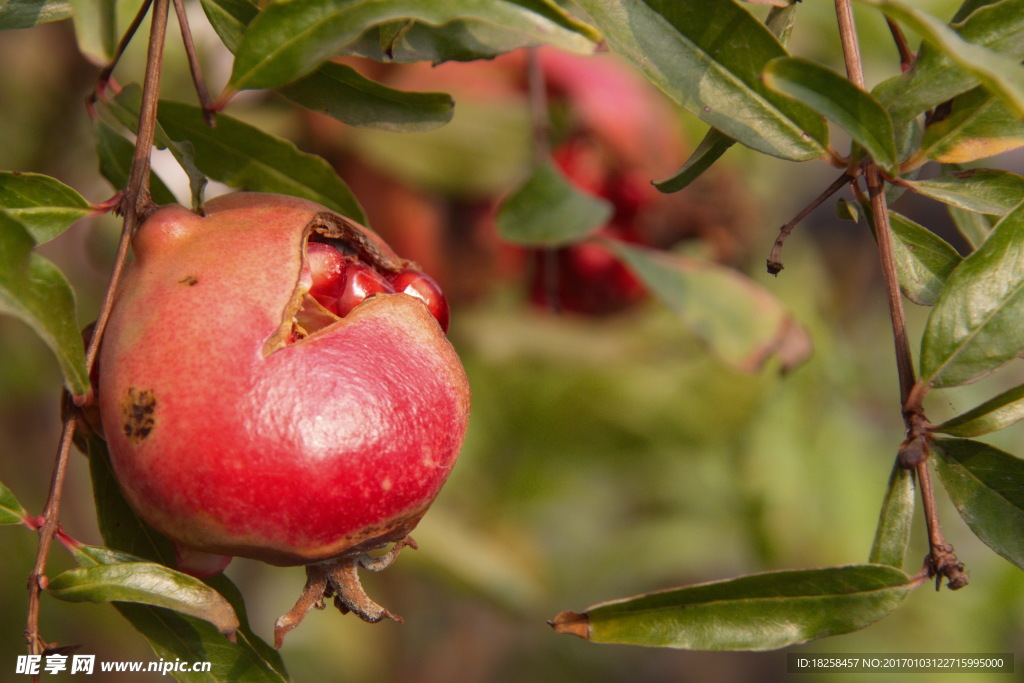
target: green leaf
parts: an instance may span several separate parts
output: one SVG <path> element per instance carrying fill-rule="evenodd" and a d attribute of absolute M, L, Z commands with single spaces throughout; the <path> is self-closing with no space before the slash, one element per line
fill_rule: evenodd
<path fill-rule="evenodd" d="M 556 631 L 575 634 L 598 643 L 617 643 L 699 650 L 772 650 L 818 638 L 859 630 L 882 618 L 896 609 L 915 584 L 901 571 L 892 567 L 866 564 L 816 569 L 769 572 L 656 592 L 592 606 L 582 613 L 561 612 L 552 623 Z"/>
<path fill-rule="evenodd" d="M 912 472 L 895 463 L 892 471 L 880 513 L 875 535 L 869 558 L 869 563 L 886 565 L 898 568 L 903 566 L 905 553 L 910 537 L 914 512 L 915 498 L 915 488 Z"/>
<path fill-rule="evenodd" d="M 114 188 L 119 190 L 127 187 L 134 150 L 134 144 L 117 132 L 110 126 L 97 118 L 94 125 L 100 172 L 111 184 Z M 150 173 L 150 190 L 153 200 L 158 204 L 170 204 L 178 201 L 156 173 Z"/>
<path fill-rule="evenodd" d="M 1024 336 L 1020 332 L 1020 322 L 1024 317 L 1024 203 L 1005 216 L 995 227 L 983 245 L 964 260 L 950 275 L 928 320 L 922 342 L 920 379 L 936 387 L 954 386 L 976 380 L 1024 352 Z"/>
<path fill-rule="evenodd" d="M 1000 215 L 1004 215 L 1019 205 L 1024 199 L 1024 177 L 998 169 L 972 169 L 953 173 L 928 180 L 900 182 L 914 191 L 946 204 L 978 213 Z"/>
<path fill-rule="evenodd" d="M 28 513 L 21 505 L 9 488 L 0 483 L 0 525 L 17 524 L 23 524 L 28 517 Z"/>
<path fill-rule="evenodd" d="M 278 89 L 279 93 L 299 105 L 330 116 L 350 125 L 363 126 L 398 132 L 419 132 L 431 130 L 445 124 L 452 118 L 454 103 L 449 95 L 441 93 L 406 92 L 390 88 L 364 77 L 350 66 L 328 62 L 309 75 L 291 84 Z M 229 50 L 236 51 L 248 25 L 258 13 L 258 8 L 249 0 L 202 0 L 204 10 Z"/>
<path fill-rule="evenodd" d="M 1024 385 L 1009 390 L 989 400 L 969 411 L 931 428 L 931 431 L 938 432 L 960 437 L 975 437 L 1000 430 L 1024 419 Z"/>
<path fill-rule="evenodd" d="M 994 551 L 1024 570 L 1024 496 L 1024 461 L 989 445 L 973 441 L 954 439 L 940 439 L 934 445 L 937 471 L 959 514 L 977 536 Z"/>
<path fill-rule="evenodd" d="M 970 245 L 974 249 L 978 248 L 985 240 L 992 229 L 992 221 L 988 216 L 953 206 L 947 205 L 947 209 L 957 229 Z"/>
<path fill-rule="evenodd" d="M 57 236 L 78 220 L 91 214 L 92 210 L 88 202 L 76 191 L 52 177 L 34 173 L 0 171 L 0 213 L 17 223 L 31 234 L 37 244 L 45 242 Z"/>
<path fill-rule="evenodd" d="M 539 45 L 537 39 L 520 31 L 496 23 L 480 20 L 467 19 L 452 21 L 438 27 L 407 19 L 383 23 L 364 33 L 360 38 L 344 48 L 346 54 L 362 56 L 378 61 L 403 63 L 425 61 L 433 63 L 448 61 L 470 61 L 490 58 L 521 48 Z M 529 0 L 510 0 L 515 4 L 536 8 L 550 14 L 553 20 L 595 41 L 600 39 L 599 34 L 586 24 L 574 21 L 549 2 L 533 2 Z"/>
<path fill-rule="evenodd" d="M 0 30 L 29 28 L 40 24 L 67 19 L 72 15 L 71 4 L 66 0 L 0 0 Z"/>
<path fill-rule="evenodd" d="M 839 198 L 836 203 L 835 208 L 835 214 L 838 219 L 856 223 L 860 221 L 860 211 L 857 204 L 849 201 L 844 198 Z"/>
<path fill-rule="evenodd" d="M 134 15 L 142 4 L 142 0 L 69 0 L 73 12 L 74 26 L 79 49 L 90 61 L 99 66 L 105 66 L 112 60 L 123 31 L 127 24 L 122 22 L 123 14 Z"/>
<path fill-rule="evenodd" d="M 223 114 L 218 114 L 215 127 L 206 126 L 200 107 L 169 101 L 160 101 L 158 120 L 165 137 L 179 144 L 186 142 L 192 146 L 195 167 L 206 176 L 240 190 L 280 193 L 310 199 L 365 225 L 365 215 L 351 191 L 330 165 L 320 157 L 302 152 L 291 142 L 265 133 L 254 127 Z M 132 86 L 124 89 L 115 99 L 115 104 L 133 113 L 138 111 L 139 88 Z"/>
<path fill-rule="evenodd" d="M 685 163 L 674 175 L 664 180 L 652 183 L 658 190 L 664 193 L 671 193 L 681 191 L 701 175 L 737 141 L 714 128 L 711 128 Z"/>
<path fill-rule="evenodd" d="M 575 241 L 607 222 L 612 212 L 612 206 L 608 201 L 585 193 L 576 188 L 550 160 L 535 168 L 525 183 L 504 200 L 497 213 L 497 227 L 500 235 L 505 239 L 518 244 L 540 247 L 560 246 Z"/>
<path fill-rule="evenodd" d="M 802 58 L 780 57 L 768 63 L 763 73 L 764 82 L 770 88 L 799 101 L 845 130 L 882 167 L 894 173 L 898 161 L 894 131 L 891 119 L 883 106 L 868 93 L 858 87 L 846 78 L 823 66 Z"/>
<path fill-rule="evenodd" d="M 606 36 L 609 46 L 628 60 L 677 103 L 723 133 L 758 151 L 793 160 L 804 160 L 823 156 L 828 138 L 827 125 L 819 116 L 799 103 L 771 91 L 761 81 L 761 72 L 768 61 L 787 54 L 773 34 L 733 0 L 692 0 L 685 2 L 670 0 L 577 0 Z"/>
<path fill-rule="evenodd" d="M 804 361 L 811 351 L 811 341 L 808 334 L 772 294 L 739 272 L 713 263 L 678 256 L 613 240 L 604 241 L 645 284 L 656 297 L 680 316 L 686 326 L 718 356 L 732 367 L 745 372 L 756 372 L 774 356 L 778 358 L 784 372 Z"/>
<path fill-rule="evenodd" d="M 227 48 L 234 54 L 241 42 L 247 26 L 259 12 L 259 8 L 254 0 L 200 0 L 203 9 L 211 24 Z"/>
<path fill-rule="evenodd" d="M 149 562 L 129 562 L 70 569 L 50 580 L 47 590 L 50 595 L 69 602 L 129 602 L 161 607 L 210 622 L 224 635 L 232 637 L 239 627 L 239 622 L 230 604 L 214 590 L 198 579 L 161 565 Z"/>
<path fill-rule="evenodd" d="M 278 92 L 299 105 L 330 116 L 350 125 L 368 127 L 397 132 L 419 132 L 432 130 L 449 122 L 453 116 L 454 102 L 450 95 L 439 93 L 405 92 L 387 87 L 364 77 L 351 67 L 335 63 L 326 63 L 308 76 L 290 85 L 279 88 Z"/>
<path fill-rule="evenodd" d="M 664 193 L 680 192 L 702 174 L 730 148 L 736 141 L 715 128 L 711 127 L 690 157 L 675 174 L 669 178 L 653 183 L 658 190 Z M 783 46 L 787 45 L 795 20 L 797 6 L 795 2 L 782 7 L 775 6 L 771 8 L 764 24 Z"/>
<path fill-rule="evenodd" d="M 76 316 L 74 293 L 61 271 L 50 261 L 32 252 L 35 243 L 30 234 L 19 224 L 5 214 L 0 212 L 0 312 L 15 316 L 27 324 L 53 351 L 63 372 L 67 388 L 74 396 L 86 396 L 90 391 L 90 382 L 86 371 L 84 348 Z"/>
<path fill-rule="evenodd" d="M 1018 116 L 1024 116 L 1024 70 L 1019 63 L 1020 37 L 1013 32 L 1019 32 L 1024 5 L 1018 0 L 1009 0 L 977 10 L 969 16 L 959 33 L 936 18 L 895 0 L 861 0 L 867 4 L 877 7 L 890 17 L 901 22 L 922 36 L 925 41 L 965 72 L 966 77 L 955 74 L 941 77 L 936 75 L 937 67 L 921 66 L 922 70 L 947 83 L 942 89 L 936 89 L 923 78 L 925 87 L 943 94 L 936 104 L 972 87 L 979 82 L 1003 99 Z M 922 98 L 912 93 L 903 94 L 920 107 Z M 997 49 L 1004 50 L 1010 54 L 1001 54 Z M 908 113 L 904 104 L 903 116 Z"/>
<path fill-rule="evenodd" d="M 919 153 L 919 157 L 952 164 L 968 163 L 1016 149 L 1024 145 L 1024 122 L 1007 107 L 1004 102 L 982 87 L 978 87 L 953 99 L 943 107 L 943 117 L 932 118 L 925 130 Z"/>
<path fill-rule="evenodd" d="M 168 660 L 209 661 L 213 664 L 211 674 L 196 674 L 182 680 L 233 683 L 281 683 L 289 680 L 279 653 L 252 632 L 241 596 L 234 584 L 222 575 L 204 580 L 231 604 L 241 623 L 235 643 L 228 641 L 208 622 L 160 608 L 128 603 L 115 603 L 116 607 L 149 642 L 156 654 Z M 139 518 L 123 498 L 110 465 L 105 442 L 94 437 L 89 440 L 88 449 L 94 496 L 100 528 L 104 541 L 110 548 L 88 550 L 95 561 L 124 561 L 133 555 L 167 564 L 173 563 L 175 554 L 172 543 Z"/>
<path fill-rule="evenodd" d="M 567 50 L 585 53 L 592 52 L 596 35 L 585 36 L 577 31 L 587 28 L 572 20 L 554 4 L 540 0 L 490 0 L 451 0 L 441 3 L 430 0 L 397 0 L 386 2 L 371 0 L 295 0 L 268 6 L 253 21 L 239 46 L 229 86 L 233 89 L 272 88 L 291 82 L 313 71 L 320 63 L 339 53 L 366 31 L 379 25 L 403 19 L 411 19 L 438 27 L 453 21 L 470 19 L 496 25 L 523 34 L 530 44 L 551 44 Z"/>
<path fill-rule="evenodd" d="M 890 223 L 895 239 L 893 247 L 900 287 L 904 295 L 914 303 L 927 306 L 934 305 L 949 275 L 962 259 L 958 252 L 948 243 L 933 232 L 897 213 L 889 211 Z"/>

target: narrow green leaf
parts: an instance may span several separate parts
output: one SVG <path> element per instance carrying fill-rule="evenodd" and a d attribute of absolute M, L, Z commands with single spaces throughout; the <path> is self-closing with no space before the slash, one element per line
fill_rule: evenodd
<path fill-rule="evenodd" d="M 72 14 L 71 6 L 68 0 L 0 0 L 0 30 L 29 28 L 44 23 L 57 21 L 69 18 Z"/>
<path fill-rule="evenodd" d="M 962 259 L 958 252 L 947 242 L 926 228 L 895 212 L 890 211 L 890 224 L 895 238 L 893 248 L 901 290 L 908 299 L 917 304 L 927 306 L 934 305 L 949 275 Z"/>
<path fill-rule="evenodd" d="M 860 216 L 860 211 L 857 204 L 849 201 L 844 198 L 839 198 L 836 203 L 835 208 L 835 214 L 837 218 L 855 223 L 859 222 Z"/>
<path fill-rule="evenodd" d="M 894 171 L 898 162 L 895 138 L 892 122 L 884 107 L 869 94 L 839 74 L 814 62 L 802 58 L 780 57 L 768 63 L 763 73 L 764 82 L 770 88 L 799 101 L 845 130 L 883 168 Z"/>
<path fill-rule="evenodd" d="M 903 565 L 905 552 L 909 542 L 914 512 L 915 498 L 915 487 L 912 473 L 898 464 L 894 464 L 880 513 L 877 527 L 869 558 L 869 563 L 887 565 L 900 569 Z"/>
<path fill-rule="evenodd" d="M 946 387 L 967 383 L 987 374 L 1024 352 L 1024 336 L 1020 332 L 1020 322 L 1024 317 L 1024 203 L 1005 216 L 995 227 L 983 245 L 964 260 L 950 275 L 928 320 L 922 342 L 920 378 L 935 387 Z"/>
<path fill-rule="evenodd" d="M 997 169 L 969 169 L 927 180 L 901 182 L 912 190 L 946 204 L 978 213 L 1000 215 L 1004 215 L 1019 205 L 1024 199 L 1024 177 L 1010 172 Z"/>
<path fill-rule="evenodd" d="M 328 61 L 307 76 L 291 84 L 277 89 L 280 94 L 303 107 L 331 116 L 350 125 L 370 127 L 399 132 L 420 132 L 434 129 L 450 121 L 453 114 L 454 102 L 449 95 L 441 93 L 406 92 L 390 88 L 365 77 L 349 66 Z M 236 51 L 246 28 L 258 13 L 258 7 L 250 0 L 202 0 L 204 10 L 229 50 Z"/>
<path fill-rule="evenodd" d="M 549 44 L 572 51 L 587 53 L 593 51 L 595 35 L 585 36 L 578 31 L 586 27 L 573 21 L 555 5 L 539 0 L 481 2 L 477 0 L 450 0 L 440 3 L 430 0 L 397 0 L 390 2 L 367 0 L 294 0 L 267 6 L 253 21 L 238 48 L 230 84 L 234 90 L 279 87 L 310 73 L 321 63 L 340 52 L 365 32 L 379 25 L 403 19 L 411 19 L 438 27 L 457 20 L 473 19 L 523 34 L 533 44 Z"/>
<path fill-rule="evenodd" d="M 737 141 L 714 128 L 711 128 L 688 159 L 678 171 L 667 179 L 653 183 L 658 190 L 664 193 L 672 193 L 680 191 L 686 187 L 701 175 Z"/>
<path fill-rule="evenodd" d="M 278 92 L 299 105 L 330 116 L 350 125 L 363 126 L 396 132 L 421 132 L 435 129 L 449 122 L 453 116 L 454 102 L 451 96 L 443 93 L 406 92 L 390 88 L 364 77 L 350 66 L 334 63 L 326 63 L 308 76 L 290 85 L 279 88 Z"/>
<path fill-rule="evenodd" d="M 279 653 L 253 633 L 248 623 L 244 602 L 236 587 L 223 574 L 204 580 L 231 604 L 241 623 L 235 644 L 227 640 L 208 622 L 160 608 L 128 603 L 114 603 L 116 607 L 148 641 L 157 655 L 168 660 L 209 661 L 213 664 L 211 674 L 194 674 L 185 680 L 193 681 L 233 683 L 281 683 L 289 680 Z M 137 516 L 122 496 L 111 468 L 105 442 L 95 437 L 89 440 L 88 448 L 94 496 L 100 528 L 104 541 L 110 548 L 90 548 L 89 553 L 95 562 L 124 561 L 135 556 L 168 564 L 174 562 L 175 553 L 171 543 Z M 81 553 L 76 553 L 82 565 Z"/>
<path fill-rule="evenodd" d="M 254 0 L 200 0 L 203 9 L 211 24 L 225 45 L 232 53 L 236 51 L 244 35 L 247 26 L 259 12 L 259 8 Z"/>
<path fill-rule="evenodd" d="M 178 144 L 180 154 L 185 141 L 191 145 L 197 170 L 206 176 L 240 190 L 273 192 L 306 198 L 324 205 L 358 222 L 365 224 L 365 215 L 351 191 L 330 165 L 320 157 L 302 152 L 290 141 L 265 133 L 256 128 L 224 114 L 217 115 L 215 128 L 207 127 L 200 107 L 176 102 L 162 101 L 159 106 L 158 119 L 163 137 Z M 125 111 L 136 112 L 139 93 L 137 86 L 125 87 L 115 99 L 113 106 L 120 106 Z"/>
<path fill-rule="evenodd" d="M 1024 461 L 989 445 L 973 441 L 954 439 L 941 439 L 934 443 L 937 471 L 958 512 L 975 534 L 988 546 L 1018 567 L 1024 570 Z"/>
<path fill-rule="evenodd" d="M 109 181 L 114 188 L 119 190 L 127 187 L 135 145 L 102 120 L 97 119 L 94 124 L 94 130 L 101 174 Z M 150 172 L 150 189 L 153 200 L 159 205 L 175 203 L 177 200 L 157 174 Z"/>
<path fill-rule="evenodd" d="M 1024 419 L 1024 385 L 1009 390 L 985 402 L 971 410 L 931 428 L 931 431 L 938 432 L 960 437 L 972 437 L 979 436 L 1000 430 Z"/>
<path fill-rule="evenodd" d="M 992 229 L 992 221 L 989 216 L 966 210 L 955 206 L 947 205 L 947 210 L 957 229 L 973 249 L 977 249 L 987 238 Z"/>
<path fill-rule="evenodd" d="M 518 244 L 541 247 L 559 246 L 575 241 L 605 223 L 612 214 L 612 206 L 608 201 L 585 193 L 575 188 L 572 184 L 550 160 L 535 168 L 525 183 L 505 199 L 498 211 L 497 222 L 498 231 L 504 239 Z"/>
<path fill-rule="evenodd" d="M 768 60 L 786 55 L 785 49 L 770 31 L 733 0 L 692 0 L 685 2 L 670 0 L 578 0 L 578 4 L 587 12 L 606 36 L 610 47 L 631 62 L 674 101 L 723 133 L 758 151 L 793 160 L 804 160 L 823 156 L 828 138 L 827 125 L 819 116 L 799 103 L 771 91 L 761 81 L 761 72 Z"/>
<path fill-rule="evenodd" d="M 794 26 L 798 3 L 794 1 L 783 0 L 783 2 L 775 5 L 770 9 L 765 21 L 765 25 L 784 47 L 787 46 Z"/>
<path fill-rule="evenodd" d="M 403 19 L 378 25 L 344 48 L 344 53 L 366 57 L 373 60 L 399 63 L 420 62 L 471 61 L 492 58 L 520 48 L 539 45 L 537 39 L 518 30 L 490 21 L 471 19 L 456 20 L 437 26 L 412 20 Z M 515 4 L 547 15 L 555 22 L 595 41 L 601 40 L 599 34 L 590 26 L 574 20 L 547 0 L 507 0 Z"/>
<path fill-rule="evenodd" d="M 708 131 L 691 156 L 673 176 L 653 183 L 658 190 L 664 193 L 672 193 L 684 189 L 719 159 L 736 141 L 713 127 Z M 795 20 L 796 9 L 798 5 L 794 2 L 781 7 L 776 6 L 771 8 L 765 21 L 766 28 L 775 36 L 783 47 L 787 45 Z"/>
<path fill-rule="evenodd" d="M 877 7 L 890 17 L 899 21 L 921 35 L 923 39 L 939 50 L 955 64 L 1002 98 L 1018 116 L 1024 116 L 1024 68 L 1020 67 L 1018 55 L 1007 55 L 966 40 L 952 28 L 934 17 L 895 0 L 861 0 L 866 3 Z M 1024 7 L 1019 4 L 1009 4 L 1000 9 L 1014 9 L 1019 13 Z M 1006 36 L 1006 26 L 985 26 Z M 975 84 L 969 80 L 961 92 Z M 1019 22 L 1019 17 L 1013 20 Z"/>
<path fill-rule="evenodd" d="M 21 505 L 9 488 L 0 483 L 0 525 L 17 524 L 22 524 L 28 516 L 27 512 Z"/>
<path fill-rule="evenodd" d="M 923 43 L 912 68 L 905 74 L 885 81 L 875 88 L 875 96 L 886 105 L 898 129 L 922 113 L 935 108 L 978 85 L 980 81 L 969 72 L 957 67 L 943 51 L 926 42 Z M 975 44 L 1016 59 L 1024 58 L 1024 0 L 1002 0 L 981 6 L 966 14 L 958 12 L 956 24 L 952 27 L 964 41 Z"/>
<path fill-rule="evenodd" d="M 223 634 L 230 637 L 238 630 L 239 622 L 229 603 L 214 590 L 198 579 L 149 561 L 72 568 L 50 580 L 47 590 L 50 595 L 69 602 L 132 602 L 170 609 L 176 612 L 209 621 Z"/>
<path fill-rule="evenodd" d="M 920 157 L 951 164 L 968 163 L 1016 149 L 1024 145 L 1024 120 L 1017 116 L 998 98 L 982 87 L 978 87 L 951 100 L 944 108 L 944 117 L 932 120 L 925 129 L 919 153 Z"/>
<path fill-rule="evenodd" d="M 769 572 L 656 592 L 592 606 L 582 613 L 562 612 L 551 622 L 556 631 L 575 634 L 598 643 L 617 643 L 699 650 L 772 650 L 818 638 L 846 633 L 864 628 L 894 611 L 915 585 L 902 571 L 889 566 L 865 564 L 817 569 Z"/>
<path fill-rule="evenodd" d="M 663 303 L 678 314 L 686 326 L 719 357 L 734 368 L 746 372 L 756 372 L 773 357 L 777 357 L 784 372 L 804 361 L 811 351 L 811 341 L 808 334 L 772 294 L 739 272 L 713 263 L 700 261 L 611 240 L 604 241 Z"/>
<path fill-rule="evenodd" d="M 34 240 L 24 228 L 5 214 L 0 213 L 0 312 L 15 316 L 31 327 L 53 351 L 63 372 L 67 388 L 74 396 L 86 396 L 90 390 L 90 384 L 86 370 L 84 348 L 76 316 L 74 293 L 61 271 L 50 261 L 32 252 Z"/>
<path fill-rule="evenodd" d="M 73 11 L 74 25 L 79 50 L 94 64 L 104 66 L 112 60 L 122 32 L 118 20 L 121 7 L 130 8 L 133 13 L 141 6 L 143 0 L 69 0 Z"/>
<path fill-rule="evenodd" d="M 0 212 L 27 230 L 38 245 L 60 234 L 76 221 L 89 215 L 92 211 L 88 202 L 76 191 L 52 177 L 34 173 L 0 171 Z"/>

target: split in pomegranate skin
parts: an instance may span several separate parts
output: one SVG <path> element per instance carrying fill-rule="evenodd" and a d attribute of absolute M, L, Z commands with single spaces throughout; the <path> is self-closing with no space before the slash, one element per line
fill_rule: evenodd
<path fill-rule="evenodd" d="M 402 274 L 419 271 L 368 230 L 312 202 L 275 195 L 239 193 L 208 201 L 203 218 L 180 206 L 166 206 L 150 217 L 133 239 L 135 258 L 124 275 L 101 350 L 99 386 L 100 411 L 115 473 L 126 499 L 143 518 L 177 544 L 184 571 L 216 574 L 227 562 L 210 555 L 250 557 L 274 564 L 317 566 L 316 575 L 334 577 L 313 602 L 346 589 L 338 605 L 371 621 L 391 615 L 372 603 L 353 582 L 339 579 L 370 562 L 365 552 L 404 540 L 435 498 L 457 458 L 468 420 L 469 390 L 464 370 L 441 325 L 447 324 L 421 296 L 406 294 Z M 280 636 L 296 624 L 294 609 Z"/>

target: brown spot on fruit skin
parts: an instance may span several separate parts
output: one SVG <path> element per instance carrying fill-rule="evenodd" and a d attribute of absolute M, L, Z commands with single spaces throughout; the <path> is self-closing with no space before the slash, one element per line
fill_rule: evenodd
<path fill-rule="evenodd" d="M 156 403 L 155 395 L 149 390 L 137 390 L 130 386 L 122 403 L 122 423 L 125 436 L 135 445 L 141 443 L 151 432 L 155 425 L 154 415 Z"/>
<path fill-rule="evenodd" d="M 190 287 L 194 286 L 198 284 L 199 280 L 196 276 L 192 275 L 188 275 L 178 281 L 180 283 Z"/>

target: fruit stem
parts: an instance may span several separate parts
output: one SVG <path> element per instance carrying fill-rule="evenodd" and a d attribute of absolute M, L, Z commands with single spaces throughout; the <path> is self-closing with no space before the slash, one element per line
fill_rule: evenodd
<path fill-rule="evenodd" d="M 300 624 L 312 608 L 324 609 L 324 598 L 334 597 L 334 604 L 342 614 L 353 613 L 367 623 L 377 623 L 387 618 L 402 623 L 402 618 L 392 613 L 369 598 L 362 587 L 358 575 L 360 565 L 371 571 L 380 571 L 391 565 L 405 547 L 418 548 L 412 537 L 406 537 L 396 543 L 391 550 L 384 555 L 375 557 L 366 552 L 357 552 L 306 566 L 307 580 L 302 593 L 293 608 L 275 622 L 275 648 L 281 649 L 285 635 Z"/>

